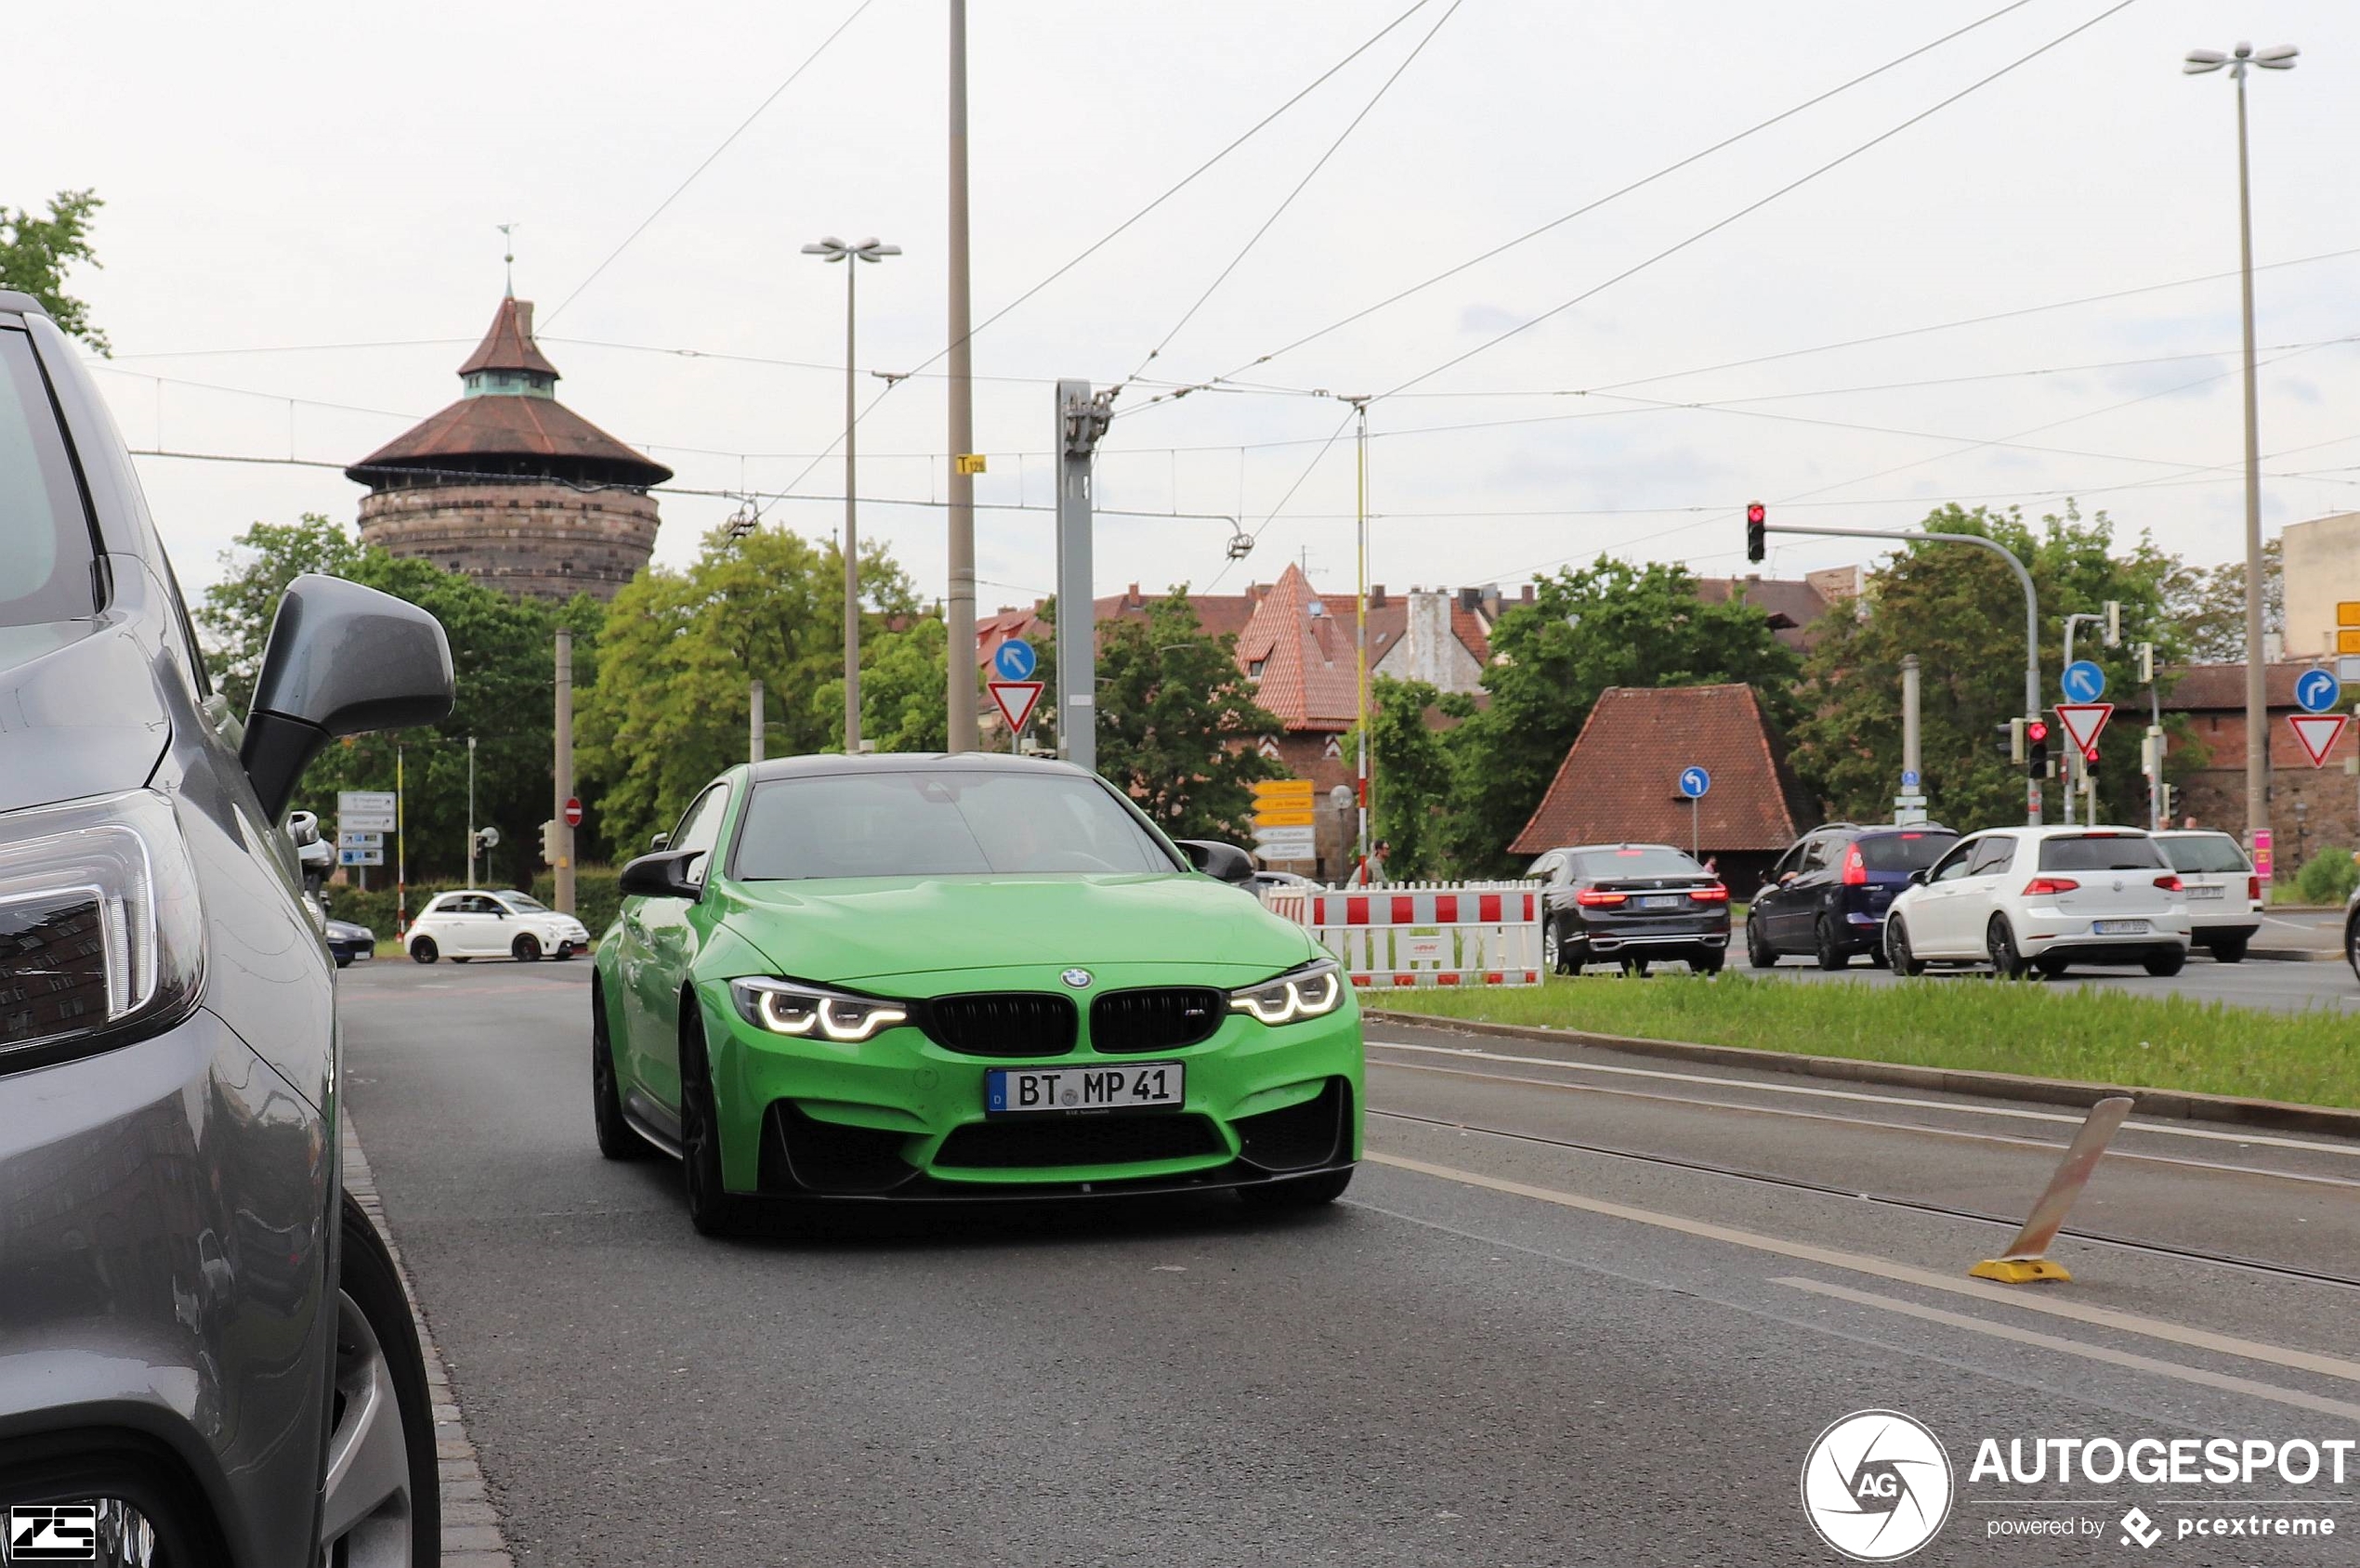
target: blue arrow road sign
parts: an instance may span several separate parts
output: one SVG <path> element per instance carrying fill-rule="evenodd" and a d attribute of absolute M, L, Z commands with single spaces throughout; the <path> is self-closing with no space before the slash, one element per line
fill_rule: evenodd
<path fill-rule="evenodd" d="M 1916 770 L 1904 770 L 1901 776 L 1901 783 L 1905 790 L 1916 790 L 1921 781 L 1920 773 Z"/>
<path fill-rule="evenodd" d="M 1701 799 L 1711 789 L 1711 779 L 1709 772 L 1701 766 L 1691 766 L 1683 770 L 1678 778 L 1678 787 L 1682 795 L 1692 800 Z"/>
<path fill-rule="evenodd" d="M 2061 685 L 2065 695 L 2071 701 L 2078 703 L 2094 702 L 2102 697 L 2106 686 L 2105 674 L 2097 664 L 2085 659 L 2069 663 L 2062 674 Z"/>
<path fill-rule="evenodd" d="M 2324 667 L 2312 667 L 2297 677 L 2293 692 L 2298 704 L 2307 712 L 2316 713 L 2326 712 L 2334 706 L 2340 695 L 2340 681 L 2333 672 Z"/>
<path fill-rule="evenodd" d="M 1039 662 L 1035 651 L 1028 642 L 1020 638 L 1009 638 L 1002 643 L 993 654 L 993 665 L 998 677 L 1003 680 L 1019 682 L 1030 679 Z"/>

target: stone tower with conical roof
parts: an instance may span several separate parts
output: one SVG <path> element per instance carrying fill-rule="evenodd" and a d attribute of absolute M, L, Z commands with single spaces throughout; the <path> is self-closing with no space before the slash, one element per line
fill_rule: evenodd
<path fill-rule="evenodd" d="M 511 593 L 562 599 L 583 591 L 608 600 L 648 562 L 660 521 L 650 488 L 671 478 L 671 471 L 610 436 L 555 399 L 557 371 L 533 342 L 531 303 L 503 298 L 488 333 L 461 368 L 462 398 L 345 472 L 371 490 L 359 509 L 361 539 L 397 555 L 427 559 Z"/>

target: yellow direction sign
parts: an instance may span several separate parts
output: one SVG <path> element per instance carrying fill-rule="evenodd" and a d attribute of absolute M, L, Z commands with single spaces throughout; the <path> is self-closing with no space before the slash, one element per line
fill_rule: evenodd
<path fill-rule="evenodd" d="M 1257 810 L 1252 821 L 1255 827 L 1312 827 L 1315 823 L 1315 813 L 1307 804 L 1299 810 L 1285 807 Z"/>
<path fill-rule="evenodd" d="M 2337 607 L 2337 622 L 2340 627 L 2360 627 L 2360 601 L 2339 601 Z"/>
<path fill-rule="evenodd" d="M 2344 627 L 2337 631 L 2337 650 L 2339 654 L 2360 654 L 2360 628 Z"/>
<path fill-rule="evenodd" d="M 1264 801 L 1295 798 L 1309 801 L 1314 793 L 1314 783 L 1307 779 L 1290 778 L 1284 779 L 1257 781 L 1252 786 L 1257 800 Z"/>

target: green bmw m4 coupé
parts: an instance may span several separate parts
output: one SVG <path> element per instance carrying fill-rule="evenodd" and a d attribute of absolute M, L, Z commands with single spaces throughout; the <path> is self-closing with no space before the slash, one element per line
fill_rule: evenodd
<path fill-rule="evenodd" d="M 623 868 L 622 914 L 597 948 L 593 988 L 593 1087 L 600 1152 L 618 1160 L 656 1149 L 683 1160 L 690 1219 L 701 1232 L 727 1232 L 797 1200 L 945 1200 L 1228 1189 L 1259 1204 L 1318 1205 L 1344 1192 L 1360 1151 L 1363 1048 L 1357 1005 L 1335 963 L 1304 929 L 1271 915 L 1231 882 L 1251 873 L 1243 853 L 1224 843 L 1168 841 L 1131 802 L 1097 777 L 1059 762 L 973 755 L 793 758 L 731 768 L 696 798 L 660 850 Z"/>

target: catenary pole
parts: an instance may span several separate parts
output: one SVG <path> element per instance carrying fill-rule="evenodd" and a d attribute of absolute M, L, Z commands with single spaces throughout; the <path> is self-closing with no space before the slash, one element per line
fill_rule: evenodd
<path fill-rule="evenodd" d="M 947 749 L 953 753 L 975 751 L 977 745 L 977 716 L 975 686 L 976 602 L 973 479 L 958 458 L 972 451 L 973 438 L 965 0 L 949 0 L 948 189 L 948 439 L 953 458 L 949 482 L 947 620 L 948 660 Z"/>
<path fill-rule="evenodd" d="M 573 727 L 572 630 L 561 624 L 555 632 L 555 686 L 556 748 L 554 777 L 557 858 L 554 872 L 555 908 L 569 915 L 576 912 L 575 863 L 576 829 L 567 819 L 567 806 L 573 794 Z"/>

